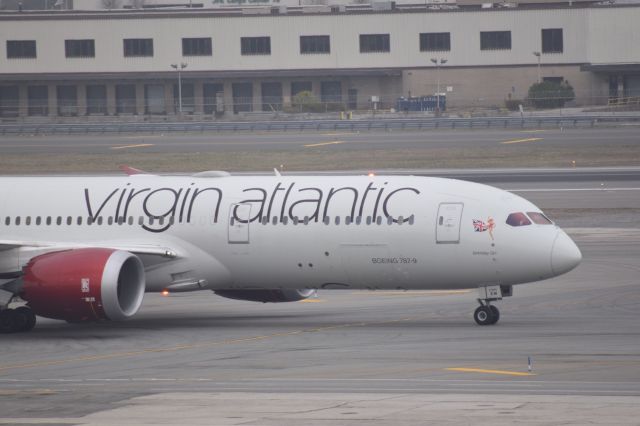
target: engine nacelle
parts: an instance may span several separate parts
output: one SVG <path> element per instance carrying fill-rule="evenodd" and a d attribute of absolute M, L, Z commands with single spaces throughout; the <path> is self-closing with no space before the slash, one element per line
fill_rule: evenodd
<path fill-rule="evenodd" d="M 45 317 L 70 321 L 103 320 L 122 320 L 133 316 L 141 305 L 145 290 L 145 277 L 143 264 L 137 256 L 125 251 L 97 248 L 88 248 L 49 253 L 35 257 L 24 267 L 23 284 L 21 296 L 33 310 L 35 314 Z"/>
<path fill-rule="evenodd" d="M 308 298 L 314 294 L 314 290 L 308 289 L 303 290 L 295 289 L 252 289 L 250 290 L 215 290 L 214 292 L 218 295 L 230 299 L 268 303 L 294 302 Z"/>

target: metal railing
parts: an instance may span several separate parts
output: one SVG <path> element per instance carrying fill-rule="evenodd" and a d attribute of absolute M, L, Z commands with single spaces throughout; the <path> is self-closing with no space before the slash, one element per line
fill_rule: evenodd
<path fill-rule="evenodd" d="M 231 122 L 227 121 L 193 122 L 155 122 L 151 123 L 127 122 L 81 123 L 22 123 L 0 124 L 0 135 L 20 135 L 93 134 L 156 133 L 203 132 L 241 132 L 272 131 L 276 132 L 333 131 L 337 130 L 350 131 L 420 130 L 441 129 L 524 128 L 542 127 L 549 128 L 572 127 L 593 127 L 597 125 L 625 122 L 640 122 L 640 115 L 584 115 L 580 116 L 546 116 L 512 117 L 452 118 L 387 118 L 340 120 L 329 119 L 325 120 L 256 121 Z"/>

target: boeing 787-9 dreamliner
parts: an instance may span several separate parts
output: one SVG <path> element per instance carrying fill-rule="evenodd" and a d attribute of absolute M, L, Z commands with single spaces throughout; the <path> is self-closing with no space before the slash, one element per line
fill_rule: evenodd
<path fill-rule="evenodd" d="M 480 325 L 496 324 L 500 313 L 492 302 L 512 294 L 512 285 L 547 279 L 571 271 L 582 259 L 576 244 L 536 206 L 517 195 L 488 186 L 450 179 L 398 176 L 245 176 L 232 176 L 223 172 L 205 172 L 190 176 L 156 176 L 129 169 L 129 177 L 0 177 L 0 328 L 4 332 L 31 331 L 38 316 L 70 321 L 122 320 L 137 314 L 146 292 L 211 291 L 226 298 L 265 302 L 294 302 L 311 296 L 319 289 L 417 290 L 422 289 L 480 289 L 474 320 Z"/>

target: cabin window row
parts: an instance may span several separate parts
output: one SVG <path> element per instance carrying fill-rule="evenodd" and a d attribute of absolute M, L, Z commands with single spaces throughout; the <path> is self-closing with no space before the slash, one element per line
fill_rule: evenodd
<path fill-rule="evenodd" d="M 447 52 L 451 50 L 451 32 L 429 32 L 418 34 L 419 52 Z M 510 30 L 502 31 L 480 31 L 480 50 L 512 50 L 512 35 Z M 388 53 L 391 49 L 391 36 L 388 32 L 383 34 L 359 34 L 359 53 Z M 313 54 L 329 54 L 331 50 L 331 35 L 300 35 L 299 40 L 299 53 L 304 55 Z M 258 37 L 240 37 L 240 52 L 242 56 L 255 55 L 272 55 L 271 36 L 260 36 Z M 92 58 L 96 57 L 95 39 L 70 39 L 64 41 L 65 57 L 70 58 Z M 122 39 L 124 57 L 154 57 L 154 38 L 149 38 Z M 182 56 L 213 56 L 213 42 L 211 37 L 182 38 Z M 32 58 L 37 58 L 36 40 L 6 40 L 6 55 L 7 59 Z M 559 28 L 541 29 L 541 53 L 563 53 L 563 29 Z"/>
<path fill-rule="evenodd" d="M 413 226 L 415 220 L 413 214 L 407 218 L 400 216 L 396 218 L 389 216 L 379 216 L 375 217 L 369 216 L 364 217 L 360 216 L 353 217 L 349 216 L 342 217 L 338 216 L 333 217 L 325 216 L 320 222 L 326 225 L 334 224 L 339 226 L 342 222 L 345 225 L 379 225 L 386 224 L 391 225 L 395 223 L 400 224 L 406 223 Z M 318 222 L 314 218 L 309 216 L 299 217 L 295 216 L 291 219 L 287 216 L 282 217 L 278 216 L 274 216 L 270 219 L 264 215 L 258 222 L 264 225 L 286 225 L 291 224 L 295 225 L 302 224 L 307 225 L 312 222 Z M 247 222 L 231 216 L 230 224 L 234 225 L 236 221 L 243 222 Z"/>
<path fill-rule="evenodd" d="M 75 217 L 70 216 L 44 217 L 39 216 L 35 217 L 27 216 L 23 217 L 19 216 L 14 217 L 6 216 L 4 222 L 5 226 L 26 226 L 79 225 L 92 225 L 94 224 L 101 225 L 105 224 L 110 225 L 116 224 L 121 225 L 133 225 L 137 222 L 138 226 L 146 224 L 151 225 L 157 224 L 162 225 L 167 224 L 172 225 L 177 221 L 173 216 L 167 217 L 151 217 L 139 216 L 137 220 L 132 216 L 126 217 L 117 217 L 109 216 L 105 218 L 101 216 L 96 218 L 79 216 Z M 359 216 L 353 218 L 349 216 L 344 217 L 344 221 L 339 215 L 332 218 L 327 216 L 321 221 L 326 225 L 333 223 L 338 226 L 342 222 L 346 225 L 354 224 L 359 225 L 365 224 L 370 225 L 374 224 L 381 225 L 385 223 L 390 225 L 396 223 L 401 224 L 406 223 L 410 225 L 414 225 L 414 214 L 407 218 L 400 216 L 396 219 L 390 216 L 385 217 L 381 216 L 374 217 L 370 216 L 365 217 Z M 258 222 L 264 225 L 270 224 L 275 225 L 279 224 L 286 225 L 290 223 L 294 225 L 302 224 L 307 225 L 314 220 L 308 216 L 300 217 L 294 216 L 291 220 L 286 216 L 281 218 L 275 215 L 271 220 L 265 216 Z M 236 220 L 233 216 L 229 222 L 233 226 Z"/>

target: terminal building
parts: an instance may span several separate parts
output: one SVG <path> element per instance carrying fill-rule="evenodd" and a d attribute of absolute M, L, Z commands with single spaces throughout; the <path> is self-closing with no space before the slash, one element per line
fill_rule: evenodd
<path fill-rule="evenodd" d="M 605 105 L 612 99 L 640 97 L 640 4 L 617 4 L 608 2 L 480 3 L 475 0 L 455 3 L 398 3 L 289 5 L 285 3 L 248 7 L 186 7 L 183 0 L 171 7 L 125 8 L 127 1 L 112 9 L 0 10 L 0 70 L 0 121 L 37 120 L 43 117 L 118 116 L 144 117 L 180 114 L 204 119 L 250 112 L 294 111 L 296 95 L 308 91 L 325 108 L 368 109 L 393 107 L 399 97 L 446 96 L 448 108 L 504 107 L 506 100 L 524 100 L 532 83 L 545 80 L 568 82 L 575 90 L 575 105 Z"/>

